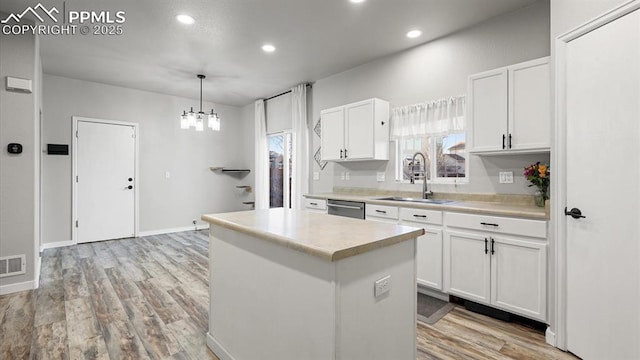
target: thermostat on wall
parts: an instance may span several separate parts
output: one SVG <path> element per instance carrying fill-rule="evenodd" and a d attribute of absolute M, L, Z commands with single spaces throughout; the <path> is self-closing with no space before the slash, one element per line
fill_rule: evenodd
<path fill-rule="evenodd" d="M 22 145 L 17 143 L 10 143 L 9 145 L 8 143 L 7 149 L 10 154 L 21 154 L 22 152 Z"/>
<path fill-rule="evenodd" d="M 32 80 L 6 76 L 6 90 L 27 93 L 32 93 Z"/>

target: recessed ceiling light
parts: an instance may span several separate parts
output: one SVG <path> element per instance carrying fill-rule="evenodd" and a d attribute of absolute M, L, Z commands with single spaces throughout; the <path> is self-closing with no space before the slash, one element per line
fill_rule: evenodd
<path fill-rule="evenodd" d="M 176 19 L 180 22 L 184 24 L 192 24 L 195 22 L 194 18 L 188 15 L 184 14 L 181 14 L 176 16 Z"/>
<path fill-rule="evenodd" d="M 407 32 L 406 36 L 409 38 L 416 38 L 422 35 L 422 32 L 419 30 L 412 30 L 408 32 Z"/>
<path fill-rule="evenodd" d="M 275 46 L 274 46 L 270 44 L 265 44 L 262 46 L 262 50 L 269 53 L 274 52 L 276 50 Z"/>
<path fill-rule="evenodd" d="M 362 3 L 366 0 L 350 0 L 350 2 L 355 3 Z"/>

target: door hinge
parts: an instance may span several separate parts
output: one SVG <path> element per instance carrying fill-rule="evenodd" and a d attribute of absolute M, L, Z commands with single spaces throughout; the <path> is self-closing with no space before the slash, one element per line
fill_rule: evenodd
<path fill-rule="evenodd" d="M 78 137 L 78 130 L 76 130 L 75 135 L 77 139 Z"/>
<path fill-rule="evenodd" d="M 78 176 L 76 176 L 76 182 L 78 182 Z"/>
<path fill-rule="evenodd" d="M 76 220 L 75 223 L 76 228 L 78 228 L 78 220 Z"/>

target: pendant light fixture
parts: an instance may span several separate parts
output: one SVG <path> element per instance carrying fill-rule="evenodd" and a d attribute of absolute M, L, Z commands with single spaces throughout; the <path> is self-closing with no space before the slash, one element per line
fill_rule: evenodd
<path fill-rule="evenodd" d="M 199 74 L 197 76 L 200 80 L 200 108 L 199 112 L 195 113 L 192 106 L 190 112 L 184 111 L 180 118 L 180 123 L 181 129 L 187 129 L 194 127 L 198 131 L 204 131 L 204 124 L 205 118 L 207 121 L 207 127 L 214 131 L 220 131 L 220 119 L 217 114 L 213 112 L 213 108 L 209 114 L 205 114 L 202 109 L 202 82 L 206 77 L 205 75 Z"/>

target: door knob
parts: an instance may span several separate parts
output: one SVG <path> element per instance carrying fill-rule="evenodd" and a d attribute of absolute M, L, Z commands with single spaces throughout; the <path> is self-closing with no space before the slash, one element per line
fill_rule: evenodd
<path fill-rule="evenodd" d="M 128 178 L 128 180 L 129 182 L 133 181 L 133 178 L 129 177 L 131 178 Z"/>
<path fill-rule="evenodd" d="M 566 206 L 564 212 L 566 216 L 570 216 L 575 219 L 584 218 L 586 218 L 586 216 L 583 216 L 580 209 L 576 208 L 572 208 L 569 212 L 567 209 L 567 207 Z"/>
<path fill-rule="evenodd" d="M 134 186 L 131 185 L 127 186 L 127 189 L 133 189 L 133 187 Z"/>

